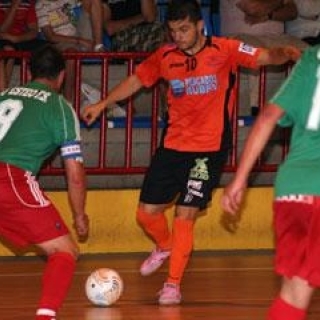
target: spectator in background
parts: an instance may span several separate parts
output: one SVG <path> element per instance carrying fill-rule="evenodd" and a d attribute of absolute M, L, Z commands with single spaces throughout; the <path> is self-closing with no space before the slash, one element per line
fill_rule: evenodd
<path fill-rule="evenodd" d="M 102 24 L 102 6 L 100 0 L 84 0 L 81 2 L 82 8 L 80 15 L 76 18 L 75 9 L 77 6 L 77 0 L 38 0 L 36 6 L 39 22 L 39 26 L 47 40 L 54 44 L 59 48 L 64 50 L 65 49 L 70 48 L 81 51 L 98 51 L 103 47 Z"/>
<path fill-rule="evenodd" d="M 109 36 L 111 37 L 111 47 L 113 51 L 133 51 L 137 52 L 142 51 L 152 51 L 165 41 L 165 31 L 163 25 L 159 22 L 156 21 L 157 15 L 157 6 L 155 0 L 103 0 L 103 6 L 104 18 L 103 22 L 104 28 Z"/>
<path fill-rule="evenodd" d="M 220 2 L 221 30 L 221 35 L 224 36 L 237 38 L 251 45 L 268 48 L 275 47 L 281 45 L 293 45 L 302 49 L 307 45 L 299 39 L 285 34 L 284 22 L 297 18 L 297 9 L 293 0 L 270 0 L 266 1 L 262 0 L 224 0 Z M 258 79 L 259 71 L 251 71 L 245 70 L 248 75 L 250 98 L 251 114 L 256 115 L 258 111 L 259 101 L 259 81 Z"/>
<path fill-rule="evenodd" d="M 315 45 L 320 44 L 320 0 L 294 0 L 297 8 L 298 14 L 297 18 L 294 20 L 286 22 L 286 32 L 291 35 L 299 38 L 306 42 L 310 45 Z"/>
<path fill-rule="evenodd" d="M 39 21 L 39 26 L 45 38 L 56 46 L 59 50 L 67 52 L 78 51 L 104 51 L 103 43 L 102 16 L 102 5 L 100 0 L 82 0 L 82 9 L 79 17 L 75 16 L 75 9 L 77 5 L 77 0 L 38 0 L 36 6 L 37 13 Z M 64 95 L 71 102 L 73 98 L 74 78 L 74 61 L 67 61 L 67 69 L 64 88 Z"/>
<path fill-rule="evenodd" d="M 26 51 L 30 51 L 39 48 L 45 44 L 45 41 L 37 39 L 38 31 L 38 27 L 34 1 L 30 0 L 14 0 L 10 1 L 6 0 L 2 0 L 0 3 L 0 50 L 9 51 L 15 50 Z M 0 59 L 0 91 L 8 87 L 11 77 L 13 67 L 14 59 Z"/>

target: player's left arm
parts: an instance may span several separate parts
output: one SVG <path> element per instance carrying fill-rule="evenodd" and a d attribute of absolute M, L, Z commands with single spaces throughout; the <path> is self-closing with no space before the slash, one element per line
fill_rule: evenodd
<path fill-rule="evenodd" d="M 63 159 L 66 175 L 67 182 L 69 203 L 72 213 L 74 224 L 77 234 L 81 238 L 87 236 L 89 222 L 88 217 L 85 211 L 86 199 L 86 177 L 83 162 L 83 156 L 81 146 L 80 126 L 78 118 L 74 110 L 66 101 L 62 96 L 58 96 L 58 101 L 59 105 L 58 112 L 52 113 L 55 117 L 55 121 L 56 142 L 60 147 L 61 158 Z"/>
<path fill-rule="evenodd" d="M 74 223 L 75 228 L 77 233 L 79 237 L 86 237 L 88 233 L 89 224 L 89 220 L 87 215 L 85 211 L 86 199 L 86 178 L 83 163 L 78 157 L 64 157 L 64 165 L 65 167 L 68 186 L 68 196 L 69 202 L 72 212 Z"/>
<path fill-rule="evenodd" d="M 290 61 L 297 61 L 301 57 L 302 51 L 299 49 L 293 46 L 285 46 L 281 47 L 276 47 L 268 49 L 260 49 L 257 59 L 257 66 L 272 65 L 279 65 L 284 64 Z"/>

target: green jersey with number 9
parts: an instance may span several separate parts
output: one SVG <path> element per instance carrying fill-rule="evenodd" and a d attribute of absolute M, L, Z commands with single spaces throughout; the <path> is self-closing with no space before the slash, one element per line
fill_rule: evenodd
<path fill-rule="evenodd" d="M 81 155 L 80 148 L 80 129 L 78 119 L 73 109 L 63 97 L 45 85 L 37 82 L 31 82 L 24 86 L 10 88 L 0 93 L 0 161 L 6 163 L 13 165 L 30 172 L 34 175 L 38 173 L 44 160 L 53 154 L 58 147 L 65 148 L 69 146 L 73 147 L 73 157 L 74 155 L 74 146 L 78 145 L 79 159 Z"/>

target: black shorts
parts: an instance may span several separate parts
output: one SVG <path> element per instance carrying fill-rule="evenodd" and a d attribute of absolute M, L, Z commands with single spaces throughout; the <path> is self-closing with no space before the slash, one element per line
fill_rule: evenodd
<path fill-rule="evenodd" d="M 176 204 L 204 209 L 211 200 L 213 189 L 218 186 L 220 179 L 223 167 L 227 159 L 228 154 L 227 150 L 215 152 L 183 152 L 163 148 L 159 148 L 152 159 L 151 164 L 146 174 L 140 195 L 140 201 L 149 204 L 169 204 L 177 197 Z"/>

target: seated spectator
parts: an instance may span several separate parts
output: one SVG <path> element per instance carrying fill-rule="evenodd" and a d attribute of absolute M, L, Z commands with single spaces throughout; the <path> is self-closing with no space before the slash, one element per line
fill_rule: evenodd
<path fill-rule="evenodd" d="M 295 19 L 297 15 L 297 9 L 293 0 L 270 0 L 266 1 L 262 0 L 226 0 L 220 1 L 221 33 L 222 36 L 235 37 L 253 46 L 269 48 L 284 45 L 292 45 L 303 49 L 307 45 L 299 39 L 295 37 L 285 34 L 284 26 L 284 22 Z M 259 101 L 259 84 L 258 77 L 259 73 L 245 70 L 248 75 L 251 114 L 256 115 L 258 111 Z"/>
<path fill-rule="evenodd" d="M 45 44 L 46 42 L 37 38 L 38 32 L 38 27 L 34 1 L 30 0 L 20 0 L 6 1 L 0 1 L 0 50 L 9 51 L 17 50 L 22 51 L 32 51 L 39 48 Z M 14 59 L 0 59 L 0 91 L 8 87 L 11 77 L 14 61 Z"/>
<path fill-rule="evenodd" d="M 96 51 L 102 47 L 102 8 L 100 0 L 83 0 L 81 13 L 77 21 L 74 10 L 77 5 L 77 0 L 38 0 L 36 7 L 40 28 L 47 40 L 59 47 L 63 49 L 68 48 L 84 51 Z"/>
<path fill-rule="evenodd" d="M 320 1 L 316 0 L 294 0 L 298 13 L 298 17 L 294 20 L 286 22 L 286 32 L 291 35 L 299 38 L 306 42 L 310 45 L 315 45 L 320 44 Z"/>
<path fill-rule="evenodd" d="M 111 46 L 113 51 L 133 51 L 137 52 L 142 51 L 152 51 L 158 47 L 164 41 L 165 35 L 164 27 L 161 23 L 156 21 L 157 13 L 157 6 L 155 0 L 103 0 L 103 5 L 104 19 L 103 21 L 104 27 L 107 33 L 111 38 Z"/>
<path fill-rule="evenodd" d="M 59 49 L 66 52 L 75 51 L 103 51 L 102 36 L 102 5 L 100 0 L 83 0 L 81 13 L 77 21 L 74 10 L 77 4 L 77 0 L 38 0 L 36 7 L 40 27 L 46 39 L 55 45 Z M 64 95 L 71 102 L 73 98 L 74 78 L 74 61 L 67 61 L 67 68 L 64 89 Z"/>

